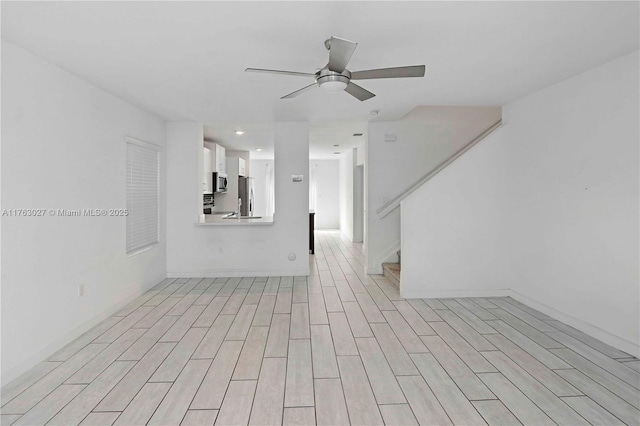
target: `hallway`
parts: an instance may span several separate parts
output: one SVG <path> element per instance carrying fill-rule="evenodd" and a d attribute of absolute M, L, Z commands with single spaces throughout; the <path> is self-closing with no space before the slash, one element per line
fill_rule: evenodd
<path fill-rule="evenodd" d="M 316 231 L 315 256 L 310 256 L 310 277 L 167 279 L 9 385 L 2 389 L 2 425 L 163 425 L 320 424 L 327 425 L 494 424 L 638 424 L 640 417 L 640 361 L 510 298 L 480 298 L 404 300 L 383 276 L 365 276 L 362 244 L 352 244 L 336 231 Z"/>

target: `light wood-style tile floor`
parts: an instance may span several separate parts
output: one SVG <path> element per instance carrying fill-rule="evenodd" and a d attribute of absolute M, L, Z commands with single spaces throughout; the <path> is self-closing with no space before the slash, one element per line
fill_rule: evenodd
<path fill-rule="evenodd" d="M 167 279 L 18 379 L 2 389 L 1 425 L 192 425 L 351 424 L 442 425 L 517 424 L 608 425 L 640 423 L 640 361 L 510 298 L 479 298 L 404 300 L 383 276 L 364 276 L 361 246 L 347 242 L 338 232 L 317 232 L 316 255 L 311 257 L 313 275 L 306 277 Z"/>

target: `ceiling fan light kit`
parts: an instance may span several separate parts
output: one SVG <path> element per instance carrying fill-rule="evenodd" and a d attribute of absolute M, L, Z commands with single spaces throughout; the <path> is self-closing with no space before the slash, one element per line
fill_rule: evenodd
<path fill-rule="evenodd" d="M 245 72 L 256 72 L 298 76 L 315 78 L 315 83 L 311 84 L 282 97 L 281 99 L 291 99 L 318 86 L 329 92 L 337 92 L 344 91 L 362 101 L 372 98 L 374 94 L 350 81 L 353 80 L 392 78 L 423 77 L 425 73 L 425 65 L 368 70 L 351 72 L 346 67 L 357 46 L 357 43 L 337 37 L 332 37 L 325 41 L 325 46 L 329 51 L 329 63 L 314 74 L 301 72 L 251 68 L 247 68 Z"/>
<path fill-rule="evenodd" d="M 316 82 L 318 86 L 325 90 L 329 92 L 338 92 L 344 90 L 348 85 L 351 77 L 351 73 L 347 70 L 345 70 L 341 73 L 339 73 L 325 69 L 321 69 L 316 77 Z"/>

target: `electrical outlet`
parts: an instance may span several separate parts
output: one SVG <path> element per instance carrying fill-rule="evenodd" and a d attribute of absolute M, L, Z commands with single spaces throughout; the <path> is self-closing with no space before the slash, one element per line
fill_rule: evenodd
<path fill-rule="evenodd" d="M 219 254 L 223 254 L 223 249 L 221 246 L 219 249 Z"/>
<path fill-rule="evenodd" d="M 79 298 L 84 296 L 85 290 L 85 285 L 83 284 L 79 284 L 77 290 L 77 294 Z"/>

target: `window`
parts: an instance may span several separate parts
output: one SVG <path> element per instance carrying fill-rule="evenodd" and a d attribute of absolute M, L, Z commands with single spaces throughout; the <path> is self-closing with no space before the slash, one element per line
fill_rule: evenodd
<path fill-rule="evenodd" d="M 159 175 L 160 163 L 158 146 L 131 138 L 126 138 L 127 167 L 126 188 L 126 205 L 128 212 L 126 219 L 126 254 L 132 255 L 152 247 L 159 243 L 159 218 L 160 214 L 159 189 Z"/>

